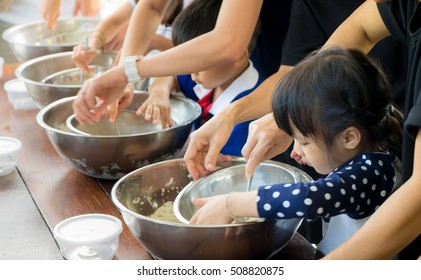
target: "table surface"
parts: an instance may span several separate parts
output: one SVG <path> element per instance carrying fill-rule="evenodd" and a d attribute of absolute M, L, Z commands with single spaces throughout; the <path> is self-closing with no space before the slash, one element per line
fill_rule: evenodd
<path fill-rule="evenodd" d="M 9 102 L 3 87 L 5 80 L 13 78 L 13 74 L 5 72 L 0 83 L 0 136 L 14 137 L 22 141 L 22 147 L 15 156 L 17 163 L 15 171 L 8 175 L 0 177 L 0 247 L 0 259 L 28 259 L 48 260 L 63 259 L 52 233 L 56 224 L 65 219 L 77 215 L 95 213 L 108 214 L 119 218 L 122 222 L 123 228 L 118 249 L 114 257 L 121 260 L 152 259 L 150 255 L 130 231 L 124 222 L 118 210 L 111 201 L 110 193 L 115 181 L 95 179 L 79 172 L 71 167 L 60 157 L 51 144 L 44 129 L 39 126 L 36 121 L 36 115 L 39 110 L 15 110 Z M 317 259 L 321 257 L 311 244 L 297 232 L 286 246 L 273 258 L 280 259 Z"/>

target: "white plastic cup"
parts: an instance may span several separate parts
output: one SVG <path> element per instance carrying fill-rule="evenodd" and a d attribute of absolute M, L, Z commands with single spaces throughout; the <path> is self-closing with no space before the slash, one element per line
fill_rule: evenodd
<path fill-rule="evenodd" d="M 9 137 L 0 137 L 0 176 L 5 176 L 13 172 L 15 169 L 16 162 L 14 158 L 15 153 L 20 149 L 22 145 L 21 141 L 15 138 Z"/>
<path fill-rule="evenodd" d="M 75 216 L 58 223 L 54 229 L 54 237 L 58 242 L 61 252 L 65 259 L 70 260 L 111 260 L 113 257 L 119 245 L 119 236 L 122 231 L 122 224 L 120 220 L 114 216 L 102 214 L 87 214 L 83 215 Z"/>

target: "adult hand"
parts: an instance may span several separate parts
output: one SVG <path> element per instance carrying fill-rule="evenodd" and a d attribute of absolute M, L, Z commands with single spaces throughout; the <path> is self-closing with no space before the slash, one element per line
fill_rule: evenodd
<path fill-rule="evenodd" d="M 109 70 L 97 77 L 88 80 L 83 84 L 81 89 L 78 93 L 76 99 L 73 103 L 73 110 L 76 116 L 76 118 L 82 125 L 87 123 L 92 124 L 98 121 L 103 113 L 106 112 L 108 106 L 117 101 L 119 102 L 119 112 L 125 109 L 130 103 L 133 96 L 133 91 L 129 90 L 128 82 L 124 70 L 123 65 L 119 65 Z"/>
<path fill-rule="evenodd" d="M 101 1 L 99 0 L 75 0 L 75 7 L 74 5 L 73 15 L 75 16 L 81 13 L 81 15 L 89 17 L 92 16 L 98 16 L 101 8 Z"/>
<path fill-rule="evenodd" d="M 218 161 L 223 162 L 231 159 L 231 157 L 220 154 L 221 150 L 228 140 L 232 132 L 235 123 L 229 119 L 229 112 L 221 112 L 221 113 L 213 117 L 197 130 L 191 134 L 188 146 L 184 158 L 188 170 L 194 179 L 196 179 L 218 169 L 217 163 Z"/>
<path fill-rule="evenodd" d="M 169 97 L 169 93 L 165 92 L 155 91 L 149 93 L 149 96 L 139 108 L 136 113 L 139 117 L 141 114 L 145 114 L 144 117 L 145 120 L 148 121 L 152 120 L 152 124 L 154 125 L 158 124 L 158 121 L 161 120 L 162 129 L 173 126 L 173 122 L 171 118 L 171 109 Z"/>
<path fill-rule="evenodd" d="M 47 29 L 54 29 L 55 27 L 55 23 L 58 17 L 60 16 L 62 0 L 42 0 L 40 4 L 39 9 L 45 21 Z"/>
<path fill-rule="evenodd" d="M 190 224 L 227 224 L 232 223 L 233 219 L 228 213 L 225 207 L 226 203 L 227 195 L 218 195 L 213 197 L 205 198 L 193 198 L 192 203 L 200 208 L 198 210 L 190 220 Z"/>
<path fill-rule="evenodd" d="M 247 160 L 246 169 L 246 176 L 250 178 L 255 169 L 260 163 L 273 157 L 287 150 L 292 142 L 292 138 L 283 131 L 279 129 L 271 112 L 263 117 L 250 123 L 249 128 L 249 133 L 247 141 L 242 150 L 243 157 Z"/>
<path fill-rule="evenodd" d="M 91 38 L 89 43 L 88 50 L 85 45 L 86 44 L 81 44 L 74 47 L 73 50 L 72 57 L 72 61 L 79 67 L 85 71 L 94 71 L 91 69 L 89 69 L 89 65 L 94 58 L 96 57 L 97 51 L 101 46 L 101 39 L 96 36 L 91 36 Z"/>

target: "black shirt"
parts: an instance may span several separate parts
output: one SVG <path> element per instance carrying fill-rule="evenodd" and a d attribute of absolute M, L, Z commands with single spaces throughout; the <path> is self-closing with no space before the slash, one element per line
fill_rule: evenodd
<path fill-rule="evenodd" d="M 421 36 L 421 3 L 417 0 L 393 0 L 378 4 L 379 11 L 384 22 L 393 37 L 400 40 L 406 44 L 408 52 L 408 73 L 406 86 L 405 107 L 404 113 L 405 115 L 405 128 L 403 140 L 402 177 L 403 183 L 411 177 L 413 168 L 415 140 L 416 134 L 421 125 L 421 65 L 420 61 L 421 57 L 421 46 L 420 42 Z M 415 259 L 421 255 L 421 235 L 416 240 L 401 253 L 400 257 L 406 259 Z M 391 57 L 396 54 L 390 53 Z"/>
<path fill-rule="evenodd" d="M 290 17 L 290 11 L 292 0 L 264 0 L 262 8 L 259 17 L 261 28 L 256 47 L 250 57 L 255 67 L 258 71 L 262 79 L 265 79 L 279 70 L 281 62 L 282 52 L 282 48 L 287 31 Z"/>
<path fill-rule="evenodd" d="M 365 1 L 361 0 L 294 0 L 291 10 L 291 15 L 288 33 L 287 33 L 282 53 L 282 64 L 294 66 L 308 54 L 324 45 L 324 44 L 340 24 L 345 20 Z M 405 84 L 407 64 L 407 50 L 405 44 L 395 39 L 390 37 L 378 43 L 369 54 L 374 57 L 381 63 L 389 77 L 393 88 L 393 98 L 398 107 L 403 108 L 405 89 Z"/>

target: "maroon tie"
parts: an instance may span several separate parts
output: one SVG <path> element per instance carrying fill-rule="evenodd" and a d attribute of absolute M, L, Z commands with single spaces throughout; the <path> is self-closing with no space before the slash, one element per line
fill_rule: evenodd
<path fill-rule="evenodd" d="M 213 104 L 213 98 L 214 90 L 211 91 L 199 100 L 198 99 L 198 104 L 200 105 L 202 109 L 201 118 L 203 122 L 205 122 L 210 119 L 209 112 Z"/>

